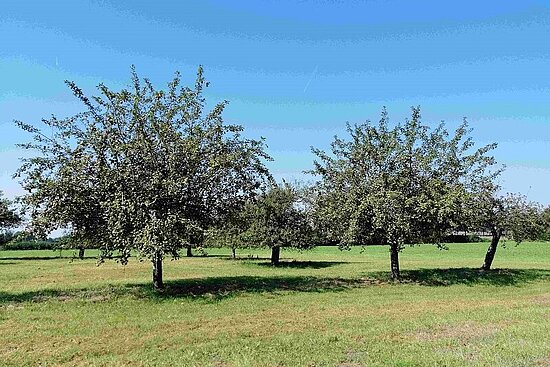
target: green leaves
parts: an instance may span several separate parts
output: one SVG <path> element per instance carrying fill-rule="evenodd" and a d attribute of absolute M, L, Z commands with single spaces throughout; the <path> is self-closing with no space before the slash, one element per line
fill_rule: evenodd
<path fill-rule="evenodd" d="M 261 195 L 256 202 L 247 207 L 248 216 L 251 224 L 247 231 L 248 237 L 253 245 L 265 247 L 284 247 L 307 248 L 314 246 L 312 238 L 313 232 L 304 208 L 300 206 L 300 198 L 297 189 L 287 183 L 279 185 L 273 185 L 266 193 Z"/>
<path fill-rule="evenodd" d="M 236 248 L 251 247 L 264 247 L 268 248 L 279 247 L 291 247 L 303 249 L 314 247 L 315 242 L 312 225 L 306 211 L 306 206 L 297 188 L 287 183 L 279 184 L 272 184 L 266 192 L 249 201 L 242 211 L 236 213 L 219 227 L 211 231 L 209 240 L 210 246 L 216 243 Z"/>
<path fill-rule="evenodd" d="M 20 224 L 21 220 L 20 216 L 10 207 L 12 203 L 8 200 L 2 197 L 4 192 L 0 191 L 0 231 L 14 227 Z"/>
<path fill-rule="evenodd" d="M 317 198 L 315 211 L 316 221 L 328 239 L 337 240 L 344 246 L 355 244 L 363 245 L 375 243 L 391 244 L 399 248 L 405 243 L 429 241 L 437 243 L 442 237 L 465 220 L 465 203 L 473 190 L 491 174 L 491 167 L 494 163 L 493 158 L 486 155 L 495 146 L 491 145 L 472 151 L 473 143 L 468 135 L 470 131 L 465 121 L 451 136 L 442 123 L 433 129 L 421 122 L 420 108 L 412 108 L 411 118 L 390 128 L 388 115 L 385 108 L 377 125 L 368 122 L 357 125 L 348 125 L 349 141 L 337 138 L 333 141 L 331 155 L 313 148 L 318 160 L 312 173 L 321 177 L 313 189 Z"/>
<path fill-rule="evenodd" d="M 218 103 L 211 111 L 206 111 L 203 90 L 208 84 L 199 68 L 194 88 L 183 87 L 178 72 L 165 90 L 156 90 L 149 80 L 139 78 L 133 67 L 131 87 L 116 92 L 103 85 L 98 86 L 100 94 L 89 98 L 75 83 L 67 82 L 76 97 L 84 103 L 86 111 L 66 119 L 53 118 L 43 121 L 53 135 L 47 136 L 34 126 L 20 123 L 21 127 L 34 134 L 33 142 L 24 147 L 37 151 L 37 157 L 25 161 L 18 173 L 27 192 L 24 201 L 32 216 L 32 225 L 35 230 L 45 233 L 57 228 L 69 228 L 76 240 L 91 242 L 101 246 L 106 256 L 118 250 L 124 263 L 133 248 L 143 256 L 152 258 L 156 254 L 178 256 L 178 250 L 189 243 L 201 242 L 206 229 L 222 221 L 231 213 L 241 210 L 245 203 L 270 181 L 269 173 L 263 162 L 271 158 L 265 153 L 263 141 L 242 138 L 242 126 L 224 124 L 222 113 L 227 102 Z"/>

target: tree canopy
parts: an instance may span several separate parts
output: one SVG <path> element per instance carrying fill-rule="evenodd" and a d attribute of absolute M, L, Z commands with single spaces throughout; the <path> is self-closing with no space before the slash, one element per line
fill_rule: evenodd
<path fill-rule="evenodd" d="M 471 198 L 472 207 L 470 225 L 470 229 L 477 230 L 488 230 L 491 234 L 491 242 L 487 250 L 482 269 L 487 271 L 491 268 L 497 249 L 502 237 L 504 236 L 518 244 L 526 240 L 534 240 L 539 238 L 545 229 L 545 222 L 542 208 L 539 204 L 528 201 L 525 196 L 518 194 L 508 194 L 503 196 L 498 194 L 499 187 L 495 185 L 486 185 L 484 190 L 479 192 Z"/>
<path fill-rule="evenodd" d="M 326 238 L 337 242 L 343 247 L 354 245 L 382 244 L 389 245 L 392 277 L 399 277 L 399 265 L 398 254 L 406 244 L 425 242 L 439 243 L 444 236 L 464 222 L 468 211 L 466 204 L 470 194 L 478 191 L 483 182 L 494 180 L 499 171 L 490 169 L 495 163 L 495 159 L 487 154 L 497 145 L 491 144 L 475 150 L 467 122 L 463 122 L 451 136 L 443 123 L 434 128 L 421 124 L 420 108 L 413 108 L 411 118 L 390 128 L 388 115 L 385 108 L 377 125 L 370 122 L 348 126 L 349 141 L 335 136 L 330 153 L 313 148 L 313 152 L 318 158 L 311 173 L 320 177 L 313 190 L 315 198 L 315 217 L 319 227 Z"/>
<path fill-rule="evenodd" d="M 279 264 L 281 248 L 289 248 L 306 249 L 314 246 L 313 229 L 307 213 L 305 204 L 302 199 L 298 188 L 286 182 L 280 184 L 272 184 L 267 191 L 258 195 L 255 199 L 250 201 L 241 212 L 237 213 L 219 228 L 212 232 L 211 242 L 221 242 L 233 248 L 246 248 L 255 247 L 271 249 L 271 263 L 275 265 Z"/>
<path fill-rule="evenodd" d="M 4 192 L 0 191 L 0 231 L 14 227 L 21 223 L 21 218 L 16 212 L 12 207 L 11 209 L 12 202 L 9 200 L 3 197 L 3 193 Z"/>
<path fill-rule="evenodd" d="M 133 68 L 131 88 L 114 91 L 101 83 L 98 87 L 100 95 L 89 98 L 74 82 L 66 82 L 74 94 L 86 107 L 85 111 L 69 118 L 59 119 L 54 116 L 43 121 L 47 128 L 43 131 L 32 125 L 17 121 L 19 126 L 33 134 L 33 141 L 21 146 L 38 151 L 37 156 L 24 161 L 18 172 L 27 193 L 22 200 L 30 211 L 33 230 L 43 233 L 59 228 L 69 228 L 74 238 L 80 241 L 90 241 L 101 247 L 103 257 L 117 250 L 124 264 L 134 249 L 153 262 L 153 283 L 156 288 L 162 288 L 162 260 L 164 256 L 178 257 L 179 249 L 200 237 L 205 230 L 236 210 L 240 210 L 246 202 L 265 186 L 270 177 L 264 161 L 269 160 L 262 140 L 246 139 L 241 134 L 243 127 L 224 123 L 222 114 L 227 102 L 223 101 L 207 111 L 203 91 L 208 85 L 200 66 L 194 88 L 182 86 L 179 72 L 164 90 L 157 90 L 148 79 L 140 79 Z"/>

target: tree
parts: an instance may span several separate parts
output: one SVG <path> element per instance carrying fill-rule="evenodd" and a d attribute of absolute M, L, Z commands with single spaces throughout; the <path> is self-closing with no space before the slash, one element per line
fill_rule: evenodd
<path fill-rule="evenodd" d="M 225 220 L 219 222 L 216 226 L 209 229 L 205 237 L 206 247 L 230 247 L 232 254 L 232 258 L 236 259 L 236 249 L 250 247 L 246 233 L 250 226 L 251 222 L 249 210 L 253 202 L 249 202 L 240 210 L 235 212 L 230 215 L 226 216 Z"/>
<path fill-rule="evenodd" d="M 248 203 L 242 212 L 236 214 L 213 234 L 214 241 L 222 241 L 232 248 L 247 247 L 262 247 L 271 249 L 271 262 L 274 266 L 279 264 L 281 247 L 304 249 L 313 247 L 313 230 L 297 188 L 287 183 L 281 184 L 272 184 L 268 191 L 259 195 Z"/>
<path fill-rule="evenodd" d="M 497 145 L 493 144 L 474 150 L 469 128 L 466 121 L 450 136 L 443 123 L 433 129 L 421 123 L 420 108 L 412 108 L 412 118 L 390 129 L 387 111 L 383 110 L 379 124 L 373 125 L 368 120 L 365 124 L 348 125 L 349 141 L 335 137 L 330 155 L 319 149 L 311 148 L 318 158 L 311 173 L 320 177 L 313 189 L 316 199 L 314 214 L 319 229 L 327 240 L 338 242 L 342 248 L 357 245 L 379 244 L 388 245 L 390 249 L 391 274 L 394 279 L 400 277 L 399 253 L 407 243 L 429 242 L 439 244 L 444 236 L 464 221 L 467 211 L 465 205 L 469 196 L 483 182 L 493 179 L 499 172 L 490 169 L 496 162 L 487 153 Z"/>
<path fill-rule="evenodd" d="M 86 111 L 65 119 L 50 118 L 42 121 L 53 134 L 48 135 L 32 125 L 17 122 L 20 127 L 34 134 L 34 140 L 22 147 L 38 151 L 38 156 L 25 160 L 18 173 L 27 192 L 23 202 L 31 209 L 32 229 L 42 233 L 68 226 L 75 238 L 94 242 L 101 247 L 100 261 L 118 250 L 122 264 L 126 263 L 133 249 L 153 263 L 153 288 L 163 288 L 162 261 L 165 256 L 177 257 L 180 249 L 194 243 L 208 227 L 222 220 L 228 214 L 239 208 L 271 178 L 263 162 L 271 158 L 264 152 L 264 141 L 242 138 L 242 126 L 224 124 L 222 116 L 226 101 L 216 104 L 211 111 L 206 111 L 203 91 L 208 85 L 199 66 L 194 88 L 183 87 L 178 72 L 165 90 L 157 90 L 148 79 L 140 79 L 132 68 L 132 87 L 117 92 L 99 84 L 100 95 L 89 98 L 72 82 L 66 82 L 74 94 L 86 107 Z"/>
<path fill-rule="evenodd" d="M 543 231 L 541 234 L 539 239 L 545 241 L 550 241 L 550 207 L 545 207 L 541 215 L 541 220 L 543 224 Z"/>
<path fill-rule="evenodd" d="M 491 236 L 491 242 L 487 250 L 482 266 L 482 270 L 490 270 L 499 244 L 503 235 L 508 238 L 513 240 L 518 244 L 526 240 L 535 240 L 543 233 L 545 226 L 542 209 L 538 204 L 528 201 L 526 197 L 518 194 L 508 194 L 505 196 L 498 196 L 497 191 L 499 186 L 487 185 L 485 190 L 471 198 L 475 201 L 472 206 L 474 209 L 473 213 L 474 228 L 490 230 Z"/>
<path fill-rule="evenodd" d="M 20 216 L 10 207 L 13 203 L 11 201 L 3 197 L 3 193 L 4 192 L 0 191 L 0 232 L 7 229 L 12 228 L 20 224 L 21 220 Z"/>

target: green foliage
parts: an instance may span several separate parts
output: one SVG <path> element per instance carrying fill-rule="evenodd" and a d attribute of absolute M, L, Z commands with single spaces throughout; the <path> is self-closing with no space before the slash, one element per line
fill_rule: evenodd
<path fill-rule="evenodd" d="M 491 181 L 500 171 L 490 172 L 490 167 L 495 164 L 494 158 L 486 154 L 496 146 L 493 144 L 474 150 L 469 128 L 466 121 L 451 136 L 442 123 L 434 129 L 422 124 L 419 108 L 413 108 L 411 118 L 391 128 L 387 113 L 384 109 L 379 123 L 374 125 L 369 122 L 357 125 L 348 125 L 349 141 L 336 137 L 332 144 L 332 155 L 318 149 L 312 149 L 320 160 L 314 162 L 313 174 L 320 176 L 312 194 L 315 198 L 315 217 L 321 232 L 330 240 L 337 241 L 343 248 L 351 245 L 388 244 L 392 250 L 392 272 L 398 276 L 397 252 L 403 248 L 405 243 L 411 244 L 425 242 L 439 243 L 451 230 L 459 227 L 465 220 L 468 211 L 465 205 L 471 193 L 476 191 L 487 180 Z"/>
<path fill-rule="evenodd" d="M 49 239 L 45 240 L 34 239 L 36 240 L 14 240 L 6 243 L 0 246 L 1 250 L 56 250 L 60 248 L 60 242 Z"/>
<path fill-rule="evenodd" d="M 61 238 L 56 239 L 46 238 L 38 238 L 31 233 L 24 231 L 20 231 L 16 232 L 5 232 L 2 237 L 2 242 L 0 242 L 0 250 L 56 250 L 61 248 L 65 248 L 65 245 Z"/>
<path fill-rule="evenodd" d="M 504 196 L 500 196 L 491 190 L 483 192 L 483 195 L 478 195 L 472 198 L 475 200 L 474 206 L 476 210 L 474 211 L 475 217 L 474 223 L 477 223 L 478 228 L 489 230 L 493 235 L 503 235 L 517 243 L 527 240 L 534 240 L 539 239 L 545 228 L 545 224 L 542 207 L 537 203 L 528 201 L 526 197 L 520 194 L 508 194 Z"/>
<path fill-rule="evenodd" d="M 247 241 L 251 246 L 260 247 L 291 247 L 304 249 L 313 247 L 313 231 L 306 212 L 301 198 L 297 189 L 288 183 L 284 182 L 280 185 L 273 185 L 266 193 L 261 194 L 259 198 L 245 209 L 250 225 L 244 235 Z"/>
<path fill-rule="evenodd" d="M 501 187 L 493 180 L 487 180 L 480 185 L 470 194 L 466 203 L 468 210 L 465 226 L 471 230 L 480 231 L 487 231 L 491 233 L 494 241 L 498 242 L 502 234 L 507 238 L 519 243 L 525 240 L 535 240 L 539 238 L 544 231 L 545 225 L 545 220 L 543 208 L 540 204 L 528 200 L 525 195 L 509 193 L 505 195 L 500 195 Z"/>
<path fill-rule="evenodd" d="M 510 194 L 501 200 L 502 202 L 500 209 L 502 217 L 501 228 L 503 228 L 507 237 L 512 239 L 517 243 L 528 240 L 536 240 L 544 230 L 544 224 L 542 216 L 542 207 L 537 203 L 528 201 L 526 197 L 522 195 L 514 195 Z"/>
<path fill-rule="evenodd" d="M 21 222 L 21 218 L 15 211 L 15 210 L 11 208 L 12 202 L 2 197 L 4 192 L 0 191 L 0 231 L 17 226 Z"/>
<path fill-rule="evenodd" d="M 7 230 L 5 231 L 0 232 L 0 246 L 1 246 L 9 242 L 14 239 L 15 235 L 15 234 L 13 231 Z"/>
<path fill-rule="evenodd" d="M 542 232 L 540 234 L 538 239 L 541 240 L 546 241 L 550 241 L 550 207 L 545 207 L 541 214 L 541 220 L 543 228 Z"/>
<path fill-rule="evenodd" d="M 216 244 L 236 248 L 248 248 L 261 247 L 265 248 L 282 247 L 290 247 L 304 249 L 313 247 L 313 229 L 309 220 L 301 194 L 297 188 L 284 181 L 281 185 L 273 184 L 268 190 L 249 202 L 242 211 L 236 213 L 232 216 L 219 227 L 211 231 L 208 242 L 212 245 Z"/>
<path fill-rule="evenodd" d="M 203 90 L 208 85 L 199 67 L 194 88 L 180 86 L 180 77 L 177 73 L 165 90 L 156 90 L 148 79 L 140 79 L 132 69 L 132 87 L 117 92 L 99 84 L 100 95 L 89 98 L 72 82 L 67 82 L 76 97 L 87 107 L 86 111 L 65 119 L 50 118 L 42 121 L 53 134 L 47 135 L 33 125 L 17 122 L 19 126 L 34 134 L 34 140 L 22 147 L 38 151 L 38 156 L 25 160 L 17 175 L 22 177 L 22 184 L 28 193 L 22 200 L 31 214 L 33 231 L 44 234 L 58 228 L 69 228 L 73 241 L 102 247 L 102 256 L 110 256 L 114 250 L 120 252 L 122 263 L 126 262 L 132 249 L 138 250 L 141 256 L 154 260 L 155 268 L 162 265 L 162 258 L 166 255 L 176 258 L 180 249 L 187 244 L 201 241 L 203 233 L 207 228 L 223 220 L 225 216 L 240 208 L 261 189 L 270 176 L 263 162 L 269 158 L 264 151 L 264 141 L 242 138 L 242 126 L 224 124 L 222 114 L 227 102 L 218 103 L 211 111 L 206 111 Z"/>
<path fill-rule="evenodd" d="M 248 203 L 241 210 L 233 212 L 215 226 L 208 229 L 205 236 L 205 245 L 209 248 L 215 248 L 228 247 L 233 249 L 250 247 L 245 233 L 250 225 L 250 219 L 247 210 L 247 205 L 249 206 L 252 204 Z"/>

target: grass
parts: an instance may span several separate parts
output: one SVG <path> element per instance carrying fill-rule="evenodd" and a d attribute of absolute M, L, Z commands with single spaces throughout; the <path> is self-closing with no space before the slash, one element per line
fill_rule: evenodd
<path fill-rule="evenodd" d="M 487 244 L 450 244 L 447 252 L 425 245 L 406 249 L 400 257 L 404 281 L 395 284 L 388 279 L 389 256 L 386 247 L 377 247 L 341 252 L 334 248 L 319 248 L 308 252 L 282 251 L 283 265 L 275 268 L 267 264 L 268 251 L 238 251 L 240 259 L 232 260 L 228 249 L 208 250 L 209 257 L 184 258 L 165 262 L 166 291 L 158 294 L 150 289 L 151 268 L 149 263 L 133 260 L 125 267 L 113 261 L 97 267 L 91 250 L 85 260 L 73 259 L 72 252 L 43 251 L 0 251 L 0 366 L 13 366 L 233 366 L 550 366 L 550 243 L 528 243 L 498 249 L 494 265 L 497 271 L 479 272 Z"/>

